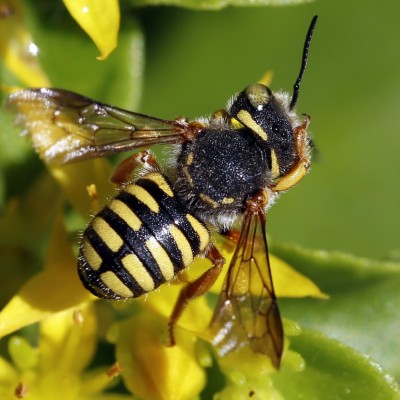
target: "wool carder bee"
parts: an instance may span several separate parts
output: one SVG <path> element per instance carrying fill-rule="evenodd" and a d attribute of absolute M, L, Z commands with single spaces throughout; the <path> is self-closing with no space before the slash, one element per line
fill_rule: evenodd
<path fill-rule="evenodd" d="M 268 355 L 277 369 L 280 365 L 283 348 L 283 330 L 270 270 L 266 233 L 266 211 L 280 193 L 296 185 L 310 169 L 310 140 L 307 130 L 310 117 L 300 117 L 295 110 L 301 80 L 306 67 L 310 42 L 318 17 L 314 17 L 307 33 L 300 71 L 291 96 L 284 92 L 273 92 L 261 83 L 250 85 L 232 99 L 224 110 L 218 111 L 209 117 L 189 122 L 185 119 L 165 120 L 123 110 L 68 91 L 48 88 L 22 90 L 9 96 L 7 103 L 30 135 L 37 151 L 44 161 L 51 164 L 62 164 L 110 155 L 137 148 L 147 149 L 130 156 L 117 167 L 112 179 L 119 187 L 117 194 L 90 222 L 83 234 L 78 261 L 79 275 L 85 287 L 99 297 L 117 300 L 141 296 L 173 278 L 192 263 L 194 257 L 201 255 L 210 259 L 213 265 L 205 273 L 182 289 L 171 316 L 169 324 L 170 340 L 174 343 L 174 325 L 190 300 L 207 292 L 217 279 L 225 262 L 210 236 L 210 230 L 232 233 L 234 225 L 241 226 L 232 260 L 228 267 L 226 279 L 210 325 L 216 347 L 222 355 L 247 344 L 253 351 Z M 163 171 L 149 147 L 155 144 L 171 144 L 175 149 L 170 155 L 175 171 Z M 140 166 L 140 176 L 133 179 L 133 173 Z"/>

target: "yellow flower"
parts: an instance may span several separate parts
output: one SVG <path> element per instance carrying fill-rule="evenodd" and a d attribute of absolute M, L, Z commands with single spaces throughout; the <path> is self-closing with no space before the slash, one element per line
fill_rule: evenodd
<path fill-rule="evenodd" d="M 122 396 L 99 394 L 105 389 L 109 387 L 115 377 L 115 368 L 101 367 L 87 373 L 83 371 L 91 360 L 96 347 L 97 329 L 97 323 L 92 303 L 85 303 L 75 309 L 75 314 L 70 310 L 54 313 L 39 324 L 38 346 L 32 346 L 25 338 L 18 336 L 12 336 L 8 342 L 9 353 L 12 363 L 0 357 L 0 399 L 28 398 L 35 400 L 57 399 L 61 400 L 118 399 L 122 400 L 128 397 Z"/>
<path fill-rule="evenodd" d="M 158 318 L 155 314 L 144 311 L 118 324 L 119 333 L 116 345 L 116 356 L 123 369 L 123 377 L 127 388 L 139 398 L 148 399 L 176 399 L 189 400 L 197 397 L 206 384 L 206 373 L 197 355 L 198 351 L 198 344 L 195 336 L 187 332 L 180 330 L 177 334 L 178 345 L 171 347 L 165 346 L 165 320 Z"/>

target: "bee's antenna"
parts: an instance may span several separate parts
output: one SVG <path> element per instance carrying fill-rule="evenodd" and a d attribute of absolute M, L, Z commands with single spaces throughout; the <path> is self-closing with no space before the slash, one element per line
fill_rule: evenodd
<path fill-rule="evenodd" d="M 289 109 L 292 110 L 295 106 L 297 102 L 299 91 L 301 81 L 305 70 L 307 65 L 309 48 L 314 29 L 318 18 L 317 14 L 312 20 L 306 36 L 306 39 L 304 45 L 302 57 L 302 61 L 300 71 L 298 76 L 294 85 L 293 93 Z"/>

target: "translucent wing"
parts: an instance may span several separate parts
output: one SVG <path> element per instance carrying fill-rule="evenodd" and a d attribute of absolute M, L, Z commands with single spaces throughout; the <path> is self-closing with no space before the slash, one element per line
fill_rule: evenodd
<path fill-rule="evenodd" d="M 279 311 L 274 291 L 270 268 L 265 227 L 266 223 L 264 210 L 263 206 L 258 208 L 247 207 L 244 216 L 241 233 L 230 265 L 227 273 L 226 280 L 211 322 L 211 331 L 214 336 L 214 344 L 218 349 L 220 355 L 224 355 L 237 348 L 247 345 L 255 352 L 269 356 L 274 366 L 279 369 L 283 346 L 283 329 Z"/>
<path fill-rule="evenodd" d="M 155 118 L 131 112 L 104 104 L 65 90 L 43 88 L 24 90 L 11 94 L 6 101 L 6 106 L 16 114 L 16 122 L 24 127 L 26 133 L 30 134 L 37 152 L 45 161 L 56 164 L 61 164 L 84 159 L 103 156 L 158 143 L 177 143 L 181 142 L 188 125 L 185 121 L 169 121 Z"/>

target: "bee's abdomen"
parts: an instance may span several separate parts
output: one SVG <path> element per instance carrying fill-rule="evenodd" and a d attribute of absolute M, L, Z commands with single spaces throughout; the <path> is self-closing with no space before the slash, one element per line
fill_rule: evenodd
<path fill-rule="evenodd" d="M 204 251 L 209 241 L 209 233 L 204 224 L 190 214 L 176 197 L 171 186 L 162 174 L 154 172 L 147 175 L 135 182 L 124 187 L 110 203 L 96 215 L 84 232 L 81 244 L 78 265 L 79 275 L 86 288 L 99 297 L 113 299 L 136 297 L 153 290 L 163 283 L 169 280 L 192 262 L 195 256 Z"/>

